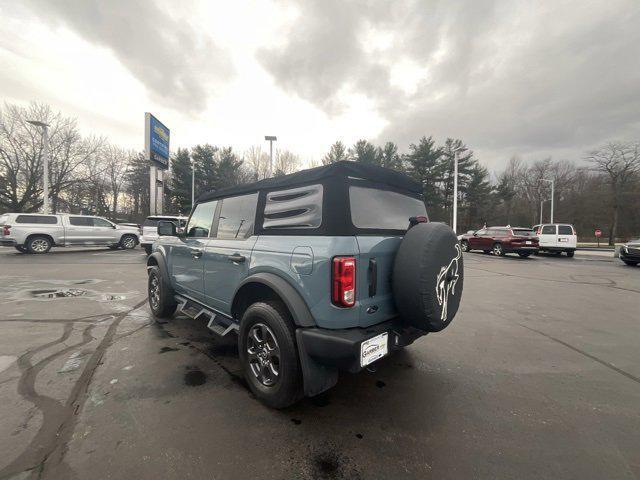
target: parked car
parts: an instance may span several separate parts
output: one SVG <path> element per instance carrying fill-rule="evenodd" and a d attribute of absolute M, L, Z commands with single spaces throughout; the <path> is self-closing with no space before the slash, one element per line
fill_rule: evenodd
<path fill-rule="evenodd" d="M 640 239 L 635 239 L 637 240 L 632 240 L 625 244 L 621 246 L 619 253 L 619 258 L 626 264 L 630 266 L 637 266 L 640 262 Z"/>
<path fill-rule="evenodd" d="M 133 249 L 139 243 L 139 232 L 138 228 L 118 225 L 100 217 L 64 214 L 33 214 L 8 213 L 0 216 L 0 245 L 14 248 L 23 253 L 41 254 L 46 253 L 53 247 L 103 245 L 113 248 Z"/>
<path fill-rule="evenodd" d="M 573 257 L 577 246 L 577 237 L 575 229 L 572 225 L 568 224 L 542 224 L 531 227 L 537 234 L 539 241 L 539 251 L 553 252 L 559 255 L 564 251 L 568 257 Z"/>
<path fill-rule="evenodd" d="M 538 239 L 534 231 L 528 228 L 513 227 L 507 226 L 505 227 L 489 227 L 481 229 L 470 234 L 464 234 L 460 242 L 461 247 L 464 252 L 475 250 L 479 250 L 499 256 L 503 256 L 508 253 L 516 253 L 521 257 L 525 258 L 538 251 Z"/>
<path fill-rule="evenodd" d="M 425 334 L 447 328 L 458 310 L 463 286 L 462 254 L 454 232 L 445 224 L 428 222 L 421 185 L 402 173 L 380 167 L 344 161 L 283 176 L 214 191 L 199 198 L 182 234 L 177 232 L 175 223 L 160 221 L 157 229 L 160 236 L 147 262 L 149 303 L 154 316 L 168 318 L 177 310 L 207 321 L 210 330 L 221 336 L 237 332 L 241 364 L 250 390 L 265 404 L 278 408 L 292 404 L 304 394 L 312 396 L 331 388 L 337 381 L 339 371 L 358 372 L 397 349 L 403 348 Z"/>
<path fill-rule="evenodd" d="M 183 228 L 186 223 L 187 217 L 172 215 L 157 215 L 147 217 L 142 226 L 142 235 L 140 241 L 141 247 L 146 251 L 147 255 L 152 254 L 152 244 L 158 239 L 157 226 L 159 221 L 170 221 L 175 223 L 177 228 Z"/>

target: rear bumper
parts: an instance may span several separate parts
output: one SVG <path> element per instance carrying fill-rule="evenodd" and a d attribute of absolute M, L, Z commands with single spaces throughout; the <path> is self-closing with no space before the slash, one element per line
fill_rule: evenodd
<path fill-rule="evenodd" d="M 505 252 L 535 252 L 539 250 L 539 246 L 523 246 L 505 245 L 504 248 Z"/>
<path fill-rule="evenodd" d="M 426 332 L 412 328 L 403 327 L 397 320 L 392 320 L 366 328 L 354 328 L 337 330 L 318 328 L 303 328 L 297 330 L 297 338 L 301 353 L 305 354 L 311 359 L 321 365 L 355 373 L 363 369 L 360 362 L 361 354 L 361 344 L 365 341 L 384 333 L 388 333 L 388 351 L 387 355 L 393 351 L 413 343 L 414 340 L 427 334 Z"/>
<path fill-rule="evenodd" d="M 558 251 L 562 252 L 571 251 L 575 251 L 577 247 L 571 246 L 565 246 L 567 247 L 559 246 L 541 246 L 540 245 L 539 250 L 544 251 Z"/>
<path fill-rule="evenodd" d="M 0 239 L 0 246 L 7 247 L 13 247 L 17 245 L 17 242 L 13 239 Z"/>

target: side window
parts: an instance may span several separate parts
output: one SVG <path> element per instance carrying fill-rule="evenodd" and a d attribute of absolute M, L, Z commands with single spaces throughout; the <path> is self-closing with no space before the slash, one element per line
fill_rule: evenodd
<path fill-rule="evenodd" d="M 479 230 L 475 233 L 479 236 L 484 236 L 488 234 L 488 230 L 486 229 L 482 229 L 480 230 Z"/>
<path fill-rule="evenodd" d="M 106 220 L 99 218 L 93 218 L 93 226 L 98 227 L 107 227 L 112 228 L 113 226 L 111 223 Z"/>
<path fill-rule="evenodd" d="M 567 225 L 562 225 L 558 226 L 558 234 L 563 235 L 573 235 L 573 231 L 571 226 Z"/>
<path fill-rule="evenodd" d="M 220 239 L 242 239 L 250 237 L 253 233 L 254 224 L 256 213 L 258 194 L 254 194 L 228 198 L 223 200 L 216 237 Z"/>
<path fill-rule="evenodd" d="M 80 226 L 84 227 L 93 226 L 93 222 L 92 218 L 86 217 L 69 217 L 69 223 L 74 226 Z"/>
<path fill-rule="evenodd" d="M 17 215 L 15 222 L 18 223 L 44 224 L 57 224 L 57 217 L 53 216 L 33 215 Z"/>
<path fill-rule="evenodd" d="M 196 238 L 207 237 L 209 236 L 217 204 L 217 201 L 212 201 L 210 202 L 202 203 L 197 205 L 189 221 L 186 232 L 186 237 Z"/>
<path fill-rule="evenodd" d="M 547 225 L 543 226 L 541 234 L 550 234 L 555 235 L 556 233 L 556 226 L 554 225 Z"/>

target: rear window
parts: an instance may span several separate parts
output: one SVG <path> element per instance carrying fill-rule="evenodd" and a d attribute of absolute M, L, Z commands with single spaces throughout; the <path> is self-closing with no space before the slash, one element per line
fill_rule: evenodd
<path fill-rule="evenodd" d="M 157 227 L 159 221 L 168 221 L 172 222 L 178 226 L 184 227 L 187 221 L 183 219 L 173 218 L 147 218 L 144 222 L 142 226 L 145 227 Z"/>
<path fill-rule="evenodd" d="M 558 228 L 558 234 L 561 235 L 574 235 L 572 227 L 568 225 L 559 225 Z"/>
<path fill-rule="evenodd" d="M 536 235 L 535 231 L 527 229 L 512 229 L 513 235 L 516 236 L 520 236 L 531 237 Z"/>
<path fill-rule="evenodd" d="M 541 234 L 556 234 L 556 227 L 553 225 L 545 225 L 547 226 L 543 226 L 542 229 Z"/>
<path fill-rule="evenodd" d="M 352 224 L 357 228 L 368 229 L 395 230 L 407 230 L 410 217 L 427 215 L 424 203 L 419 199 L 395 192 L 356 186 L 350 186 L 349 191 Z"/>
<path fill-rule="evenodd" d="M 58 222 L 57 217 L 53 216 L 35 215 L 18 215 L 15 221 L 16 223 L 29 224 L 57 224 Z"/>

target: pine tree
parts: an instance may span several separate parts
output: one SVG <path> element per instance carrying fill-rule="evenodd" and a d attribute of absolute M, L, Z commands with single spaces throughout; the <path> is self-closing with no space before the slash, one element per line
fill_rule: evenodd
<path fill-rule="evenodd" d="M 216 188 L 221 188 L 227 186 L 234 186 L 244 182 L 243 162 L 238 155 L 233 152 L 232 147 L 222 148 L 218 153 L 217 176 L 218 176 Z"/>
<path fill-rule="evenodd" d="M 218 147 L 208 144 L 194 146 L 191 151 L 191 156 L 195 165 L 196 187 L 196 197 L 219 186 L 219 179 L 216 161 L 216 155 L 218 151 Z"/>
<path fill-rule="evenodd" d="M 409 174 L 417 181 L 422 184 L 425 203 L 429 215 L 432 220 L 439 220 L 443 213 L 442 208 L 443 199 L 438 185 L 442 178 L 441 160 L 442 152 L 440 148 L 435 146 L 435 142 L 432 138 L 423 136 L 417 144 L 411 144 L 409 148 L 409 153 L 404 156 L 404 160 L 407 165 Z"/>
<path fill-rule="evenodd" d="M 172 156 L 172 179 L 171 186 L 172 196 L 171 196 L 173 204 L 179 213 L 185 213 L 191 211 L 192 177 L 191 157 L 188 149 L 179 148 L 176 153 Z"/>
<path fill-rule="evenodd" d="M 336 141 L 330 148 L 330 151 L 323 157 L 322 162 L 323 165 L 327 165 L 335 162 L 349 159 L 348 156 L 345 145 L 340 141 Z"/>
<path fill-rule="evenodd" d="M 401 156 L 398 153 L 398 146 L 393 142 L 387 142 L 384 147 L 378 147 L 377 155 L 380 160 L 381 165 L 384 167 L 389 168 L 400 171 L 404 170 Z"/>
<path fill-rule="evenodd" d="M 381 165 L 381 159 L 378 154 L 378 151 L 374 145 L 365 139 L 362 139 L 357 141 L 355 145 L 349 150 L 349 155 L 352 160 L 366 164 Z"/>

